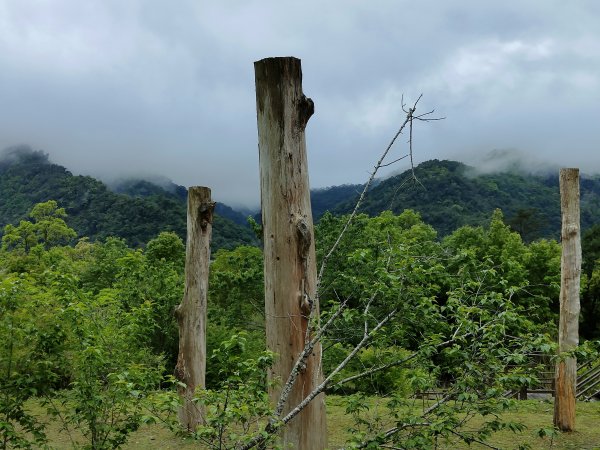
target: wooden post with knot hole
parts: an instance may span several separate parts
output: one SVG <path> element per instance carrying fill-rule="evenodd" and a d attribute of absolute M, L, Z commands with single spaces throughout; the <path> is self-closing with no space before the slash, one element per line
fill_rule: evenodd
<path fill-rule="evenodd" d="M 188 192 L 186 254 L 185 267 L 185 285 L 182 303 L 176 307 L 175 314 L 179 327 L 179 350 L 177 364 L 175 370 L 175 377 L 182 384 L 177 388 L 182 401 L 178 414 L 182 427 L 192 432 L 203 422 L 204 412 L 199 404 L 193 401 L 195 390 L 205 388 L 206 358 L 206 332 L 209 267 L 213 214 L 215 203 L 211 201 L 211 190 L 206 187 L 190 187 Z"/>
<path fill-rule="evenodd" d="M 310 319 L 318 316 L 318 305 L 316 301 L 316 265 L 313 224 L 311 209 L 305 136 L 305 127 L 314 110 L 313 102 L 302 93 L 301 61 L 291 57 L 263 59 L 254 63 L 255 71 L 263 235 L 264 239 L 264 269 L 267 348 L 276 354 L 276 359 L 268 376 L 280 382 L 269 389 L 272 404 L 278 404 L 282 390 L 299 355 L 304 350 L 306 337 L 311 334 Z M 319 450 L 327 446 L 327 433 L 324 394 L 320 394 L 283 428 L 280 435 L 283 448 Z M 287 414 L 322 382 L 321 362 L 321 345 L 317 344 L 307 359 L 287 396 L 282 413 Z"/>
<path fill-rule="evenodd" d="M 561 239 L 562 244 L 559 337 L 559 353 L 572 351 L 577 347 L 579 339 L 578 330 L 580 307 L 580 281 L 582 257 L 580 231 L 580 202 L 579 169 L 560 169 L 560 188 L 562 224 Z M 577 373 L 577 361 L 575 357 L 569 356 L 560 359 L 556 366 L 555 385 L 554 425 L 562 431 L 573 431 L 575 427 L 575 416 Z"/>

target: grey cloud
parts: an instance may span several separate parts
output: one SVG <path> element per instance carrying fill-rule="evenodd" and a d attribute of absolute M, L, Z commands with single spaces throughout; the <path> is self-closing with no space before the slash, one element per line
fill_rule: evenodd
<path fill-rule="evenodd" d="M 0 2 L 0 148 L 24 141 L 51 154 L 51 158 L 76 172 L 111 177 L 132 173 L 157 173 L 183 185 L 209 184 L 218 200 L 257 205 L 259 188 L 253 62 L 263 57 L 293 55 L 303 59 L 304 91 L 315 100 L 316 112 L 307 129 L 311 183 L 313 187 L 362 181 L 402 119 L 400 99 L 403 94 L 409 102 L 424 92 L 422 110 L 434 108 L 448 120 L 418 127 L 415 141 L 417 162 L 432 158 L 468 157 L 498 148 L 514 148 L 550 163 L 580 165 L 600 170 L 600 128 L 596 125 L 600 110 L 600 3 L 592 1 L 571 2 L 545 1 L 518 2 L 444 1 L 287 1 L 177 2 L 132 0 L 127 2 L 57 0 L 48 5 L 27 2 Z M 401 155 L 407 149 L 401 145 L 393 153 Z"/>

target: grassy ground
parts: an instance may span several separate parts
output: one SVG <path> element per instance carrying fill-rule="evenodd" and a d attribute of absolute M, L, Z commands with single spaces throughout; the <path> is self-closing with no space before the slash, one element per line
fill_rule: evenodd
<path fill-rule="evenodd" d="M 530 400 L 518 402 L 516 411 L 507 414 L 504 419 L 524 422 L 528 429 L 519 434 L 506 431 L 497 433 L 489 442 L 491 446 L 506 449 L 514 449 L 520 444 L 528 443 L 534 449 L 545 449 L 560 450 L 564 449 L 591 450 L 595 449 L 600 450 L 600 402 L 592 403 L 577 403 L 577 431 L 558 435 L 553 439 L 539 437 L 536 432 L 541 428 L 551 428 L 553 411 L 552 402 Z M 178 449 L 182 450 L 202 448 L 198 442 L 184 439 L 157 425 L 143 427 L 132 435 L 124 448 L 134 450 L 161 449 Z M 351 419 L 345 412 L 342 397 L 329 396 L 327 402 L 330 447 L 334 449 L 342 446 L 347 435 L 347 429 L 351 424 Z M 49 423 L 48 428 L 51 448 L 68 449 L 73 448 L 69 435 L 62 431 L 58 423 Z M 474 443 L 471 447 L 455 442 L 439 443 L 438 449 L 484 449 L 489 447 Z M 44 410 L 33 405 L 34 412 L 42 414 Z M 72 436 L 77 440 L 81 436 Z M 377 407 L 374 400 L 374 410 Z"/>

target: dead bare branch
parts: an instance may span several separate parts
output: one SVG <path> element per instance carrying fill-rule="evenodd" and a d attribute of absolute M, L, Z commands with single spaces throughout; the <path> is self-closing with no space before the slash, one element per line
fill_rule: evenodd
<path fill-rule="evenodd" d="M 353 210 L 337 238 L 334 244 L 322 260 L 317 279 L 317 298 L 319 295 L 319 289 L 328 261 L 337 249 L 347 230 L 353 221 L 363 201 L 379 170 L 383 165 L 386 157 L 399 136 L 411 120 L 417 105 L 422 95 L 420 95 L 418 99 L 408 111 L 404 109 L 404 104 L 402 104 L 402 109 L 407 114 L 405 119 L 380 157 L 371 173 L 369 178 L 362 191 L 355 205 Z"/>
<path fill-rule="evenodd" d="M 283 409 L 295 382 L 307 359 L 317 342 L 319 342 L 323 334 L 329 327 L 339 316 L 347 306 L 347 299 L 337 309 L 328 320 L 316 333 L 311 340 L 306 343 L 302 352 L 298 357 L 282 390 L 275 411 L 274 415 L 277 419 L 282 415 Z"/>
<path fill-rule="evenodd" d="M 340 371 L 344 369 L 347 365 L 367 343 L 396 313 L 398 309 L 394 309 L 383 318 L 377 324 L 370 332 L 363 336 L 361 340 L 347 356 L 316 388 L 285 416 L 280 419 L 281 411 L 272 418 L 262 432 L 246 443 L 237 447 L 240 450 L 248 450 L 257 446 L 264 444 L 270 436 L 276 433 L 279 429 L 290 421 L 300 413 L 314 398 L 323 393 L 332 380 Z M 334 321 L 333 314 L 327 323 L 330 323 Z M 280 409 L 281 398 L 276 411 Z M 293 387 L 293 380 L 291 383 L 289 378 L 288 383 Z M 341 313 L 341 307 L 336 313 Z M 297 361 L 300 361 L 300 356 Z"/>

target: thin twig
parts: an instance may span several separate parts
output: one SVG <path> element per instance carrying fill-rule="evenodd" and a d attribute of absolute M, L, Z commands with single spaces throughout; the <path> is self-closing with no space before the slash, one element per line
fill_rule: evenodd
<path fill-rule="evenodd" d="M 407 157 L 410 156 L 412 175 L 414 180 L 424 187 L 415 175 L 412 142 L 412 131 L 413 119 L 426 122 L 431 121 L 443 120 L 446 117 L 433 118 L 425 117 L 433 113 L 436 110 L 432 110 L 417 116 L 414 115 L 417 105 L 424 94 L 420 94 L 412 107 L 407 110 L 404 103 L 404 98 L 402 95 L 401 104 L 402 110 L 407 114 L 405 119 L 377 162 L 355 205 L 353 210 L 333 245 L 323 258 L 319 271 L 316 284 L 317 300 L 319 297 L 320 286 L 328 261 L 336 250 L 347 230 L 355 218 L 362 203 L 378 172 L 382 167 L 386 167 Z M 403 131 L 407 124 L 410 124 L 410 153 L 389 163 L 383 163 L 386 157 L 399 136 Z"/>
<path fill-rule="evenodd" d="M 332 387 L 336 387 L 341 385 L 373 374 L 394 367 L 405 364 L 415 358 L 419 355 L 418 351 L 403 359 L 395 361 L 375 367 L 355 375 L 346 378 L 339 381 L 335 383 Z"/>
<path fill-rule="evenodd" d="M 274 414 L 277 419 L 281 416 L 284 406 L 288 398 L 294 384 L 306 360 L 312 351 L 314 347 L 331 324 L 343 311 L 347 305 L 347 300 L 339 305 L 339 307 L 335 313 L 333 313 L 326 323 L 319 329 L 311 340 L 305 344 L 305 346 L 302 352 L 298 357 L 282 390 Z"/>
<path fill-rule="evenodd" d="M 485 442 L 480 440 L 473 437 L 469 437 L 468 440 L 471 441 L 476 442 L 490 449 L 497 450 L 501 450 L 501 448 L 490 445 Z M 461 434 L 451 429 L 449 429 L 450 433 L 451 433 L 466 441 L 467 438 L 466 438 Z"/>
<path fill-rule="evenodd" d="M 396 427 L 394 427 L 386 431 L 381 437 L 386 440 L 392 437 L 392 436 L 405 429 L 410 428 L 429 426 L 432 425 L 428 422 L 421 422 L 423 423 L 418 423 L 402 424 Z M 364 441 L 355 448 L 359 449 L 364 448 L 368 446 L 372 443 L 372 439 L 368 441 Z"/>
<path fill-rule="evenodd" d="M 405 364 L 418 356 L 420 352 L 415 352 L 407 357 L 400 360 L 393 361 L 389 363 L 383 364 L 379 366 L 371 368 L 360 373 L 346 378 L 341 380 L 337 382 L 331 387 L 333 388 L 366 376 L 368 376 L 381 371 L 386 370 L 389 368 L 394 367 Z M 457 333 L 460 328 L 460 325 L 454 334 L 451 339 L 445 341 L 434 345 L 434 347 L 439 350 L 455 342 Z M 467 333 L 463 338 L 466 336 L 471 335 L 471 333 Z"/>
<path fill-rule="evenodd" d="M 379 167 L 386 167 L 394 164 L 395 163 L 400 161 L 408 157 L 410 155 L 408 154 L 405 155 L 390 162 L 385 164 L 383 164 Z"/>
<path fill-rule="evenodd" d="M 277 421 L 278 416 L 271 419 L 263 431 L 248 442 L 237 447 L 240 450 L 248 450 L 257 446 L 264 444 L 270 436 L 276 433 L 279 429 L 290 421 L 300 413 L 311 401 L 325 390 L 331 381 L 355 356 L 366 344 L 371 338 L 375 334 L 396 314 L 397 310 L 396 308 L 383 318 L 354 348 L 350 353 L 324 380 L 295 407 L 285 416 Z"/>
<path fill-rule="evenodd" d="M 358 199 L 353 210 L 333 245 L 327 254 L 323 258 L 317 279 L 317 297 L 319 294 L 319 289 L 328 261 L 336 250 L 350 225 L 353 221 L 375 177 L 396 140 L 410 121 L 418 103 L 422 96 L 422 93 L 409 111 L 404 111 L 408 114 L 403 122 L 387 147 L 379 159 L 373 170 Z"/>

